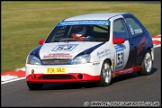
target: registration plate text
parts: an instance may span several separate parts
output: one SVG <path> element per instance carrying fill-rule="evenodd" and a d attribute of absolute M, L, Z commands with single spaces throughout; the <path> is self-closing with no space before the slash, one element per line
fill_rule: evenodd
<path fill-rule="evenodd" d="M 61 73 L 65 73 L 66 72 L 66 68 L 47 68 L 47 73 L 51 74 L 50 73 L 52 74 L 53 73 L 59 73 L 59 74 Z"/>

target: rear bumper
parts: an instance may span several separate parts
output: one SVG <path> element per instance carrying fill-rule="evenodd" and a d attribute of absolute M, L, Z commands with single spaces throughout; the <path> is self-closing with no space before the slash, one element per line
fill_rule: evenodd
<path fill-rule="evenodd" d="M 30 83 L 65 83 L 80 82 L 96 82 L 100 80 L 100 76 L 92 76 L 87 74 L 73 73 L 71 74 L 31 74 L 26 77 L 26 81 Z"/>

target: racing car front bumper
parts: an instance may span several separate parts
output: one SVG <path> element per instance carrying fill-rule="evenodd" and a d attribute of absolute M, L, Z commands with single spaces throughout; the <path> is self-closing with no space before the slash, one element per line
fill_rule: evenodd
<path fill-rule="evenodd" d="M 70 65 L 59 65 L 55 66 L 51 65 L 50 66 L 44 65 L 34 65 L 26 64 L 26 81 L 32 83 L 63 83 L 80 82 L 95 82 L 100 80 L 100 72 L 101 68 L 99 64 L 88 63 L 88 64 Z M 48 69 L 53 69 L 56 68 L 62 68 L 66 70 L 63 72 L 48 72 Z"/>

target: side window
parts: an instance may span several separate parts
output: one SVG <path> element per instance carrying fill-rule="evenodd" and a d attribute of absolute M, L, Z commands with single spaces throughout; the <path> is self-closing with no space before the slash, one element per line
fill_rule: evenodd
<path fill-rule="evenodd" d="M 101 26 L 97 25 L 99 26 L 94 26 L 94 30 L 92 31 L 97 32 L 104 33 L 108 33 L 108 26 L 100 25 Z"/>
<path fill-rule="evenodd" d="M 137 23 L 139 22 L 137 22 L 132 18 L 126 18 L 126 22 L 127 22 L 132 35 L 134 37 L 138 35 L 143 34 L 143 32 L 142 27 Z"/>
<path fill-rule="evenodd" d="M 108 41 L 109 40 L 108 29 L 109 27 L 105 25 L 94 25 L 93 28 L 92 33 L 92 37 L 93 35 L 94 39 L 104 41 Z"/>
<path fill-rule="evenodd" d="M 114 21 L 113 30 L 113 32 L 114 38 L 118 38 L 121 37 L 125 39 L 128 39 L 129 37 L 127 29 L 123 19 L 118 19 Z"/>

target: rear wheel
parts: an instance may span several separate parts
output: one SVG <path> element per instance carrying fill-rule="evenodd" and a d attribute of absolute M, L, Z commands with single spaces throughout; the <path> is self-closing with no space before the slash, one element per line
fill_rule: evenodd
<path fill-rule="evenodd" d="M 40 90 L 42 88 L 43 84 L 44 83 L 31 83 L 27 82 L 27 84 L 30 90 Z"/>
<path fill-rule="evenodd" d="M 141 68 L 140 74 L 143 75 L 149 75 L 151 73 L 152 65 L 152 57 L 150 52 L 148 50 L 145 55 L 142 63 Z"/>
<path fill-rule="evenodd" d="M 101 76 L 100 74 L 101 79 L 100 80 L 100 84 L 98 85 L 102 86 L 105 86 L 110 85 L 112 77 L 112 72 L 110 64 L 108 61 L 105 61 L 103 64 L 101 71 Z"/>

